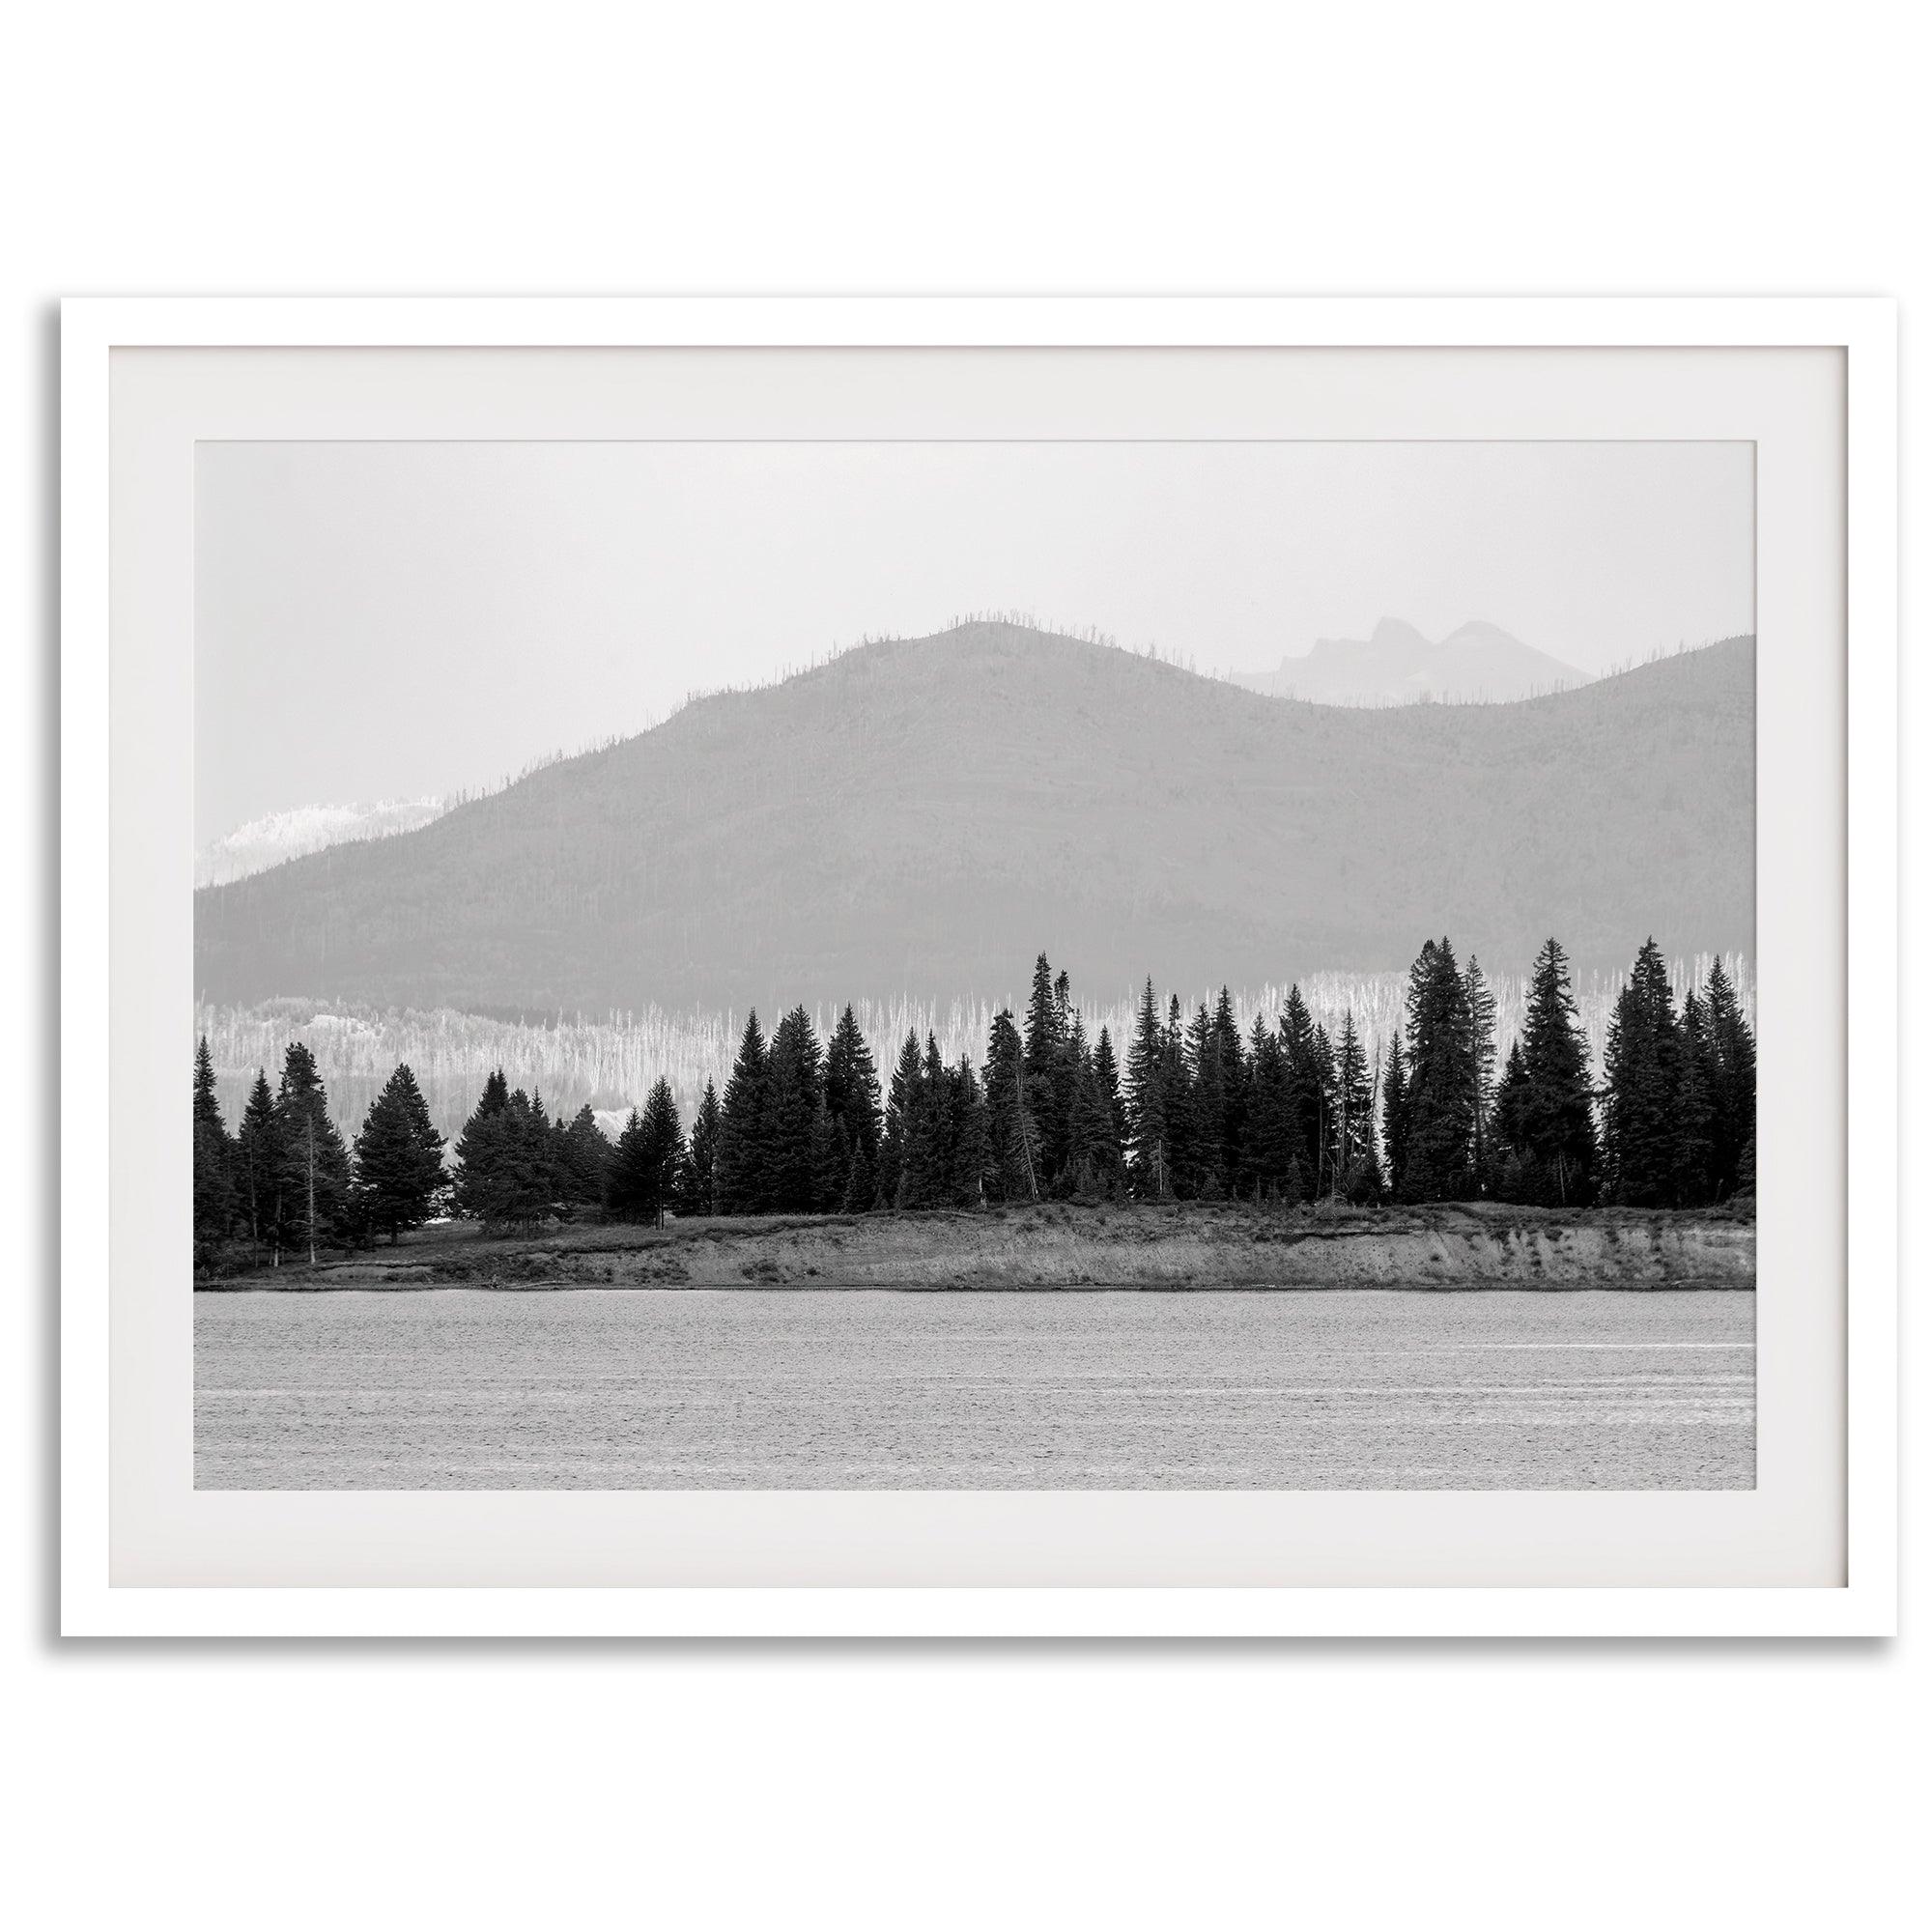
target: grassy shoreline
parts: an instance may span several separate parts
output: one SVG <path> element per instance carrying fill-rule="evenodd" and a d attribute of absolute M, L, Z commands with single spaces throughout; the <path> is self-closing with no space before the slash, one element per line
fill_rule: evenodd
<path fill-rule="evenodd" d="M 1441 1290 L 1755 1288 L 1755 1226 L 1751 1208 L 1681 1211 L 1606 1208 L 1556 1210 L 1486 1204 L 1435 1204 L 1421 1208 L 1269 1209 L 1238 1205 L 1099 1205 L 1058 1203 L 985 1210 L 688 1220 L 660 1230 L 606 1225 L 567 1226 L 499 1237 L 464 1223 L 427 1229 L 388 1246 L 271 1268 L 248 1263 L 194 1282 L 197 1291 L 302 1293 L 467 1288 L 543 1292 L 575 1288 L 969 1290 L 1022 1293 L 1094 1289 L 1291 1291 L 1375 1287 Z"/>

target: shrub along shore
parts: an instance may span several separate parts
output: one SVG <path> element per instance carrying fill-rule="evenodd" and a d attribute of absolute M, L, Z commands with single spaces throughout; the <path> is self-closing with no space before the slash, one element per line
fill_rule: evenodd
<path fill-rule="evenodd" d="M 859 1215 L 692 1218 L 660 1230 L 594 1223 L 520 1236 L 489 1235 L 476 1226 L 449 1222 L 408 1236 L 399 1244 L 326 1259 L 314 1270 L 238 1261 L 235 1272 L 198 1283 L 213 1290 L 298 1292 L 471 1289 L 536 1292 L 577 1288 L 701 1290 L 855 1289 L 1010 1291 L 1400 1288 L 1420 1290 L 1753 1289 L 1756 1228 L 1747 1206 L 1661 1212 L 1610 1208 L 1558 1209 L 1481 1204 L 1359 1208 L 1330 1203 L 1286 1208 L 1238 1204 L 1054 1203 L 972 1210 L 891 1211 Z"/>

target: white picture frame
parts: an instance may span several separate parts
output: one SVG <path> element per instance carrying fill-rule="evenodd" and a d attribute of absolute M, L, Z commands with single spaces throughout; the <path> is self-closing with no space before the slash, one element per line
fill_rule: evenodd
<path fill-rule="evenodd" d="M 65 1634 L 141 1635 L 1878 1635 L 1897 1627 L 1897 1196 L 1896 327 L 1893 304 L 1874 299 L 838 298 L 94 299 L 66 302 L 62 322 L 62 1628 Z M 1814 831 L 1843 856 L 1846 946 L 1859 962 L 1859 999 L 1845 1014 L 1845 1199 L 1817 1208 L 1816 1237 L 1844 1251 L 1843 1354 L 1816 1361 L 1818 1416 L 1843 1416 L 1842 1577 L 1826 1584 L 1659 1585 L 1643 1577 L 1585 1586 L 1212 1585 L 1148 1577 L 1109 1584 L 864 1586 L 826 1581 L 748 1585 L 525 1585 L 475 1579 L 456 1563 L 441 1583 L 223 1583 L 153 1557 L 128 1566 L 136 1491 L 115 1488 L 113 1435 L 134 1428 L 133 1378 L 156 1403 L 188 1403 L 159 1353 L 116 1351 L 111 1312 L 116 1211 L 100 1212 L 94 1096 L 152 1080 L 182 1056 L 165 974 L 152 1013 L 115 1007 L 110 963 L 156 941 L 123 902 L 134 883 L 115 862 L 111 815 L 143 802 L 111 745 L 114 543 L 144 540 L 140 498 L 122 496 L 112 458 L 117 351 L 699 349 L 773 349 L 1719 351 L 1828 351 L 1843 358 L 1844 821 Z M 533 1536 L 584 1498 L 419 1497 L 410 1517 L 383 1517 L 381 1533 L 419 1539 L 489 1502 Z M 1759 801 L 1778 783 L 1760 746 Z M 114 1200 L 138 1178 L 109 1163 Z M 237 1498 L 203 1499 L 239 1525 Z"/>

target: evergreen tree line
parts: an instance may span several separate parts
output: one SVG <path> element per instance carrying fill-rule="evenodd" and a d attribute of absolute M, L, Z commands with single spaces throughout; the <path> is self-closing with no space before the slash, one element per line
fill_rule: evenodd
<path fill-rule="evenodd" d="M 768 1038 L 752 1013 L 722 1099 L 709 1082 L 687 1138 L 669 1084 L 661 1077 L 611 1146 L 587 1106 L 567 1122 L 493 1072 L 457 1144 L 453 1179 L 410 1067 L 398 1065 L 349 1150 L 328 1119 L 324 1089 L 306 1046 L 290 1045 L 276 1091 L 261 1071 L 235 1136 L 222 1123 L 206 1040 L 197 1047 L 194 1087 L 194 1224 L 198 1257 L 239 1235 L 271 1257 L 418 1228 L 445 1199 L 456 1213 L 504 1228 L 582 1212 L 661 1225 L 666 1215 L 850 1212 L 1065 1199 L 1423 1202 L 1488 1199 L 1543 1206 L 1701 1207 L 1754 1188 L 1755 1042 L 1720 960 L 1676 1009 L 1660 950 L 1647 940 L 1614 1009 L 1602 1088 L 1594 1086 L 1564 952 L 1553 938 L 1537 954 L 1522 1028 L 1498 1067 L 1494 999 L 1475 959 L 1460 967 L 1448 938 L 1427 942 L 1409 972 L 1404 1028 L 1372 1065 L 1349 1012 L 1332 1037 L 1292 987 L 1279 1016 L 1239 1031 L 1228 989 L 1189 1016 L 1145 982 L 1122 1069 L 1106 1027 L 1090 1043 L 1066 978 L 1039 955 L 1023 1018 L 1004 1008 L 993 1019 L 983 1066 L 943 1061 L 934 1037 L 909 1032 L 884 1090 L 851 1006 L 822 1048 L 804 1007 L 792 1009 Z"/>
<path fill-rule="evenodd" d="M 274 1090 L 261 1068 L 232 1136 L 218 1107 L 211 1054 L 205 1037 L 196 1044 L 193 1089 L 193 1232 L 196 1262 L 206 1264 L 226 1240 L 244 1239 L 275 1266 L 289 1254 L 313 1263 L 320 1248 L 386 1235 L 392 1239 L 428 1219 L 446 1188 L 441 1138 L 434 1129 L 426 1104 L 409 1066 L 400 1065 L 372 1104 L 352 1152 L 328 1115 L 326 1090 L 308 1046 L 291 1042 Z"/>
<path fill-rule="evenodd" d="M 1427 942 L 1410 971 L 1404 1026 L 1381 1065 L 1371 1063 L 1350 1012 L 1332 1038 L 1293 987 L 1276 1021 L 1258 1016 L 1244 1037 L 1228 989 L 1187 1016 L 1172 995 L 1163 1012 L 1147 981 L 1122 1067 L 1106 1027 L 1090 1044 L 1065 976 L 1038 957 L 1024 1015 L 995 1014 L 982 1065 L 944 1062 L 933 1037 L 908 1033 L 884 1092 L 850 1007 L 823 1053 L 803 1007 L 789 1012 L 768 1039 L 752 1014 L 721 1104 L 706 1088 L 702 1151 L 680 1151 L 675 1108 L 665 1094 L 653 1146 L 667 1177 L 659 1192 L 682 1210 L 729 1214 L 958 1207 L 1046 1199 L 1444 1201 L 1485 1198 L 1533 1205 L 1703 1206 L 1754 1187 L 1755 1042 L 1720 960 L 1676 1012 L 1660 950 L 1648 940 L 1619 999 L 1602 1091 L 1595 1088 L 1566 955 L 1553 938 L 1538 953 L 1522 1028 L 1497 1070 L 1496 1002 L 1475 959 L 1461 967 L 1447 938 Z"/>

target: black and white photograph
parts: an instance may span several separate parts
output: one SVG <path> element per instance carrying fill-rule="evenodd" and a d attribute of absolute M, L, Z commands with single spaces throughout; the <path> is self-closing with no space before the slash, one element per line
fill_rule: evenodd
<path fill-rule="evenodd" d="M 193 1481 L 206 1491 L 1750 1491 L 1756 1479 L 1756 505 L 1749 441 L 208 441 L 194 450 L 193 1014 L 180 1014 L 183 1106 L 192 1080 Z"/>
<path fill-rule="evenodd" d="M 1932 1674 L 1911 1623 L 1932 1430 L 1905 1426 L 1932 1364 L 1922 1293 L 1929 661 L 1907 627 L 1932 541 L 1909 493 L 1932 444 L 1923 80 L 1896 9 L 1433 7 L 799 6 L 79 5 L 10 15 L 6 177 L 16 609 L 7 880 L 19 1053 L 0 1123 L 14 1268 L 16 1614 L 0 1688 L 17 1778 L 8 1892 L 24 1926 L 128 1932 L 172 1913 L 206 1932 L 1415 1932 L 1460 1913 L 1493 1932 L 1871 1932 L 1923 1918 L 1922 1770 Z"/>

